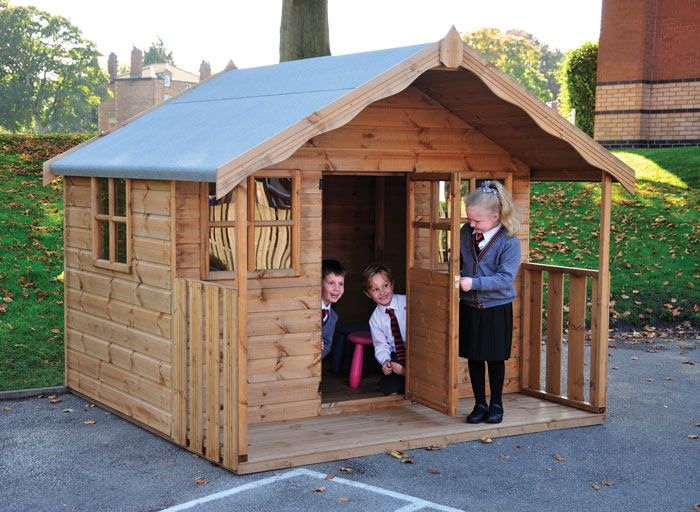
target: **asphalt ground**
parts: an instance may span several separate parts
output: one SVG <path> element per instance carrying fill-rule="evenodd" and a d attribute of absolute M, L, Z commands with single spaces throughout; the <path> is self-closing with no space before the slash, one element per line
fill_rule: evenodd
<path fill-rule="evenodd" d="M 235 475 L 73 395 L 6 400 L 7 395 L 0 394 L 0 511 L 132 511 L 181 510 L 204 511 L 331 511 L 463 510 L 493 511 L 548 510 L 625 511 L 688 511 L 700 509 L 700 382 L 700 341 L 695 336 L 681 339 L 669 338 L 653 343 L 625 339 L 611 342 L 609 361 L 608 415 L 603 425 L 493 439 L 493 443 L 472 442 L 450 445 L 440 450 L 413 450 L 408 452 L 416 464 L 405 464 L 385 454 L 244 476 Z"/>

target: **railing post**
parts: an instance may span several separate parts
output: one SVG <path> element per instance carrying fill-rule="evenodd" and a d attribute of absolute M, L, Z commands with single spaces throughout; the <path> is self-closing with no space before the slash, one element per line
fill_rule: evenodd
<path fill-rule="evenodd" d="M 546 358 L 546 367 L 545 390 L 549 393 L 561 396 L 562 356 L 563 307 L 564 283 L 564 274 L 560 272 L 556 272 L 548 271 L 547 294 L 548 299 L 547 310 Z"/>

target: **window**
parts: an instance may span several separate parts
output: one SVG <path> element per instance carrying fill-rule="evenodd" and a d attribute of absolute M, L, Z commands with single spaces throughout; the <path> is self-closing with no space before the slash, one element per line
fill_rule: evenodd
<path fill-rule="evenodd" d="M 129 272 L 131 264 L 131 180 L 115 178 L 92 178 L 93 251 L 94 263 L 97 266 L 123 272 Z"/>
<path fill-rule="evenodd" d="M 167 74 L 165 74 L 164 77 L 164 86 L 166 87 L 170 87 L 171 83 L 171 76 Z"/>
<path fill-rule="evenodd" d="M 299 192 L 299 171 L 276 171 L 250 177 L 248 183 L 248 270 L 252 272 L 262 271 L 262 275 L 277 276 L 294 276 L 300 274 L 300 234 L 299 221 L 300 215 Z"/>
<path fill-rule="evenodd" d="M 171 95 L 165 94 L 163 96 L 163 101 L 166 101 L 171 98 Z"/>
<path fill-rule="evenodd" d="M 216 183 L 210 183 L 208 197 L 208 276 L 212 279 L 234 279 L 236 266 L 235 256 L 236 240 L 236 188 L 220 199 L 216 199 Z"/>
<path fill-rule="evenodd" d="M 237 265 L 243 264 L 251 274 L 261 277 L 283 277 L 300 275 L 300 231 L 299 222 L 300 214 L 299 191 L 300 182 L 299 171 L 271 171 L 248 178 L 247 201 L 247 218 L 242 218 L 243 226 L 238 225 L 240 220 L 237 211 L 237 188 L 218 200 L 214 183 L 209 185 L 207 203 L 207 241 L 208 267 L 205 273 L 205 279 L 236 279 Z M 240 229 L 247 240 L 247 261 L 236 262 L 236 244 Z"/>

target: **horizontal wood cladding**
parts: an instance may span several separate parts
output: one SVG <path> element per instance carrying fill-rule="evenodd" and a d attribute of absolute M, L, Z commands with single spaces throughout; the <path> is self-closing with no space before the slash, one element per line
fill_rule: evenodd
<path fill-rule="evenodd" d="M 171 386 L 171 344 L 172 280 L 171 183 L 132 179 L 132 223 L 133 259 L 130 272 L 120 272 L 95 266 L 92 251 L 92 231 L 91 186 L 89 178 L 66 177 L 64 229 L 66 380 L 68 386 L 166 435 L 170 434 Z"/>
<path fill-rule="evenodd" d="M 248 424 L 300 418 L 320 415 L 321 398 L 318 389 L 321 376 L 321 317 L 320 313 L 321 291 L 322 224 L 320 172 L 302 172 L 300 185 L 301 213 L 300 221 L 301 235 L 300 275 L 295 277 L 266 277 L 264 273 L 248 280 L 247 304 L 248 402 Z"/>

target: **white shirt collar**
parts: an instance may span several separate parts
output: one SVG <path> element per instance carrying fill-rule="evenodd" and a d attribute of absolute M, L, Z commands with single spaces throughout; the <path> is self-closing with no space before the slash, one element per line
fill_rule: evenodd
<path fill-rule="evenodd" d="M 483 241 L 480 243 L 480 247 L 489 242 L 497 233 L 500 229 L 502 225 L 499 222 L 499 224 L 490 230 L 487 231 L 483 233 L 484 237 Z"/>
<path fill-rule="evenodd" d="M 323 300 L 322 298 L 321 301 L 321 309 L 331 310 L 331 306 L 330 304 L 326 305 Z"/>

